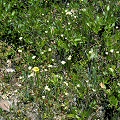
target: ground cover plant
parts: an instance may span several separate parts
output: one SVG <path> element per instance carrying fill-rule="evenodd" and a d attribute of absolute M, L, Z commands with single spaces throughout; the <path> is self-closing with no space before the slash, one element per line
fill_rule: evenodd
<path fill-rule="evenodd" d="M 7 120 L 99 120 L 120 120 L 120 52 L 120 4 L 119 0 L 114 1 L 114 0 L 71 0 L 39 0 L 41 1 L 33 0 L 18 0 L 10 1 L 5 0 L 0 2 L 0 119 Z"/>

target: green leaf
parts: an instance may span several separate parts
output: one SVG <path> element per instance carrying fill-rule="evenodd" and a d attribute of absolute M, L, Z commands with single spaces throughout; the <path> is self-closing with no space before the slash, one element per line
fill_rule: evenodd
<path fill-rule="evenodd" d="M 120 112 L 120 106 L 117 110 Z"/>
<path fill-rule="evenodd" d="M 69 113 L 68 118 L 75 118 L 75 115 L 74 114 L 70 114 Z"/>
<path fill-rule="evenodd" d="M 81 118 L 77 115 L 73 114 L 69 114 L 67 117 L 71 119 L 71 118 L 75 118 L 79 119 Z"/>
<path fill-rule="evenodd" d="M 108 12 L 110 10 L 110 6 L 108 4 L 107 9 Z"/>
<path fill-rule="evenodd" d="M 114 96 L 112 96 L 109 98 L 110 106 L 114 106 L 117 107 L 118 103 L 118 101 L 116 97 Z"/>

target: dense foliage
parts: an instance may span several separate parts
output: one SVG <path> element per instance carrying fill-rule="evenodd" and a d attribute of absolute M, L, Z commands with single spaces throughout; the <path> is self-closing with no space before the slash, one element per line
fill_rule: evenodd
<path fill-rule="evenodd" d="M 101 120 L 115 120 L 120 119 L 120 47 L 120 4 L 119 0 L 68 0 L 17 0 L 12 1 L 4 0 L 0 0 L 0 49 L 1 69 L 8 60 L 12 61 L 12 65 L 15 69 L 15 72 L 8 73 L 4 72 L 1 83 L 7 83 L 7 87 L 3 86 L 1 87 L 2 95 L 10 90 L 13 91 L 17 88 L 17 95 L 19 99 L 17 102 L 17 106 L 14 105 L 7 117 L 13 117 L 13 119 L 20 120 L 24 119 L 26 120 L 31 119 L 26 115 L 31 107 L 36 109 L 37 114 L 35 119 L 62 120 L 68 119 L 83 120 L 97 120 L 98 118 Z M 6 112 L 1 110 L 0 112 L 1 116 L 5 117 Z M 14 83 L 19 83 L 21 86 L 14 87 Z"/>

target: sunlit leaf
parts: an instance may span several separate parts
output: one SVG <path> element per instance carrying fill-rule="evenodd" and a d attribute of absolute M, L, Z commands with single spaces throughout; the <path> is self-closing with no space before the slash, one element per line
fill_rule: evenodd
<path fill-rule="evenodd" d="M 99 84 L 101 88 L 106 89 L 106 85 L 105 87 L 104 83 L 100 82 L 102 83 Z"/>

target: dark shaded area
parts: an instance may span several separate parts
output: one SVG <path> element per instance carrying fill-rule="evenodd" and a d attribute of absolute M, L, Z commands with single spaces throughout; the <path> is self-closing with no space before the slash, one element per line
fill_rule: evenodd
<path fill-rule="evenodd" d="M 26 47 L 25 48 L 26 44 L 24 40 L 22 39 L 23 40 L 18 39 L 21 37 L 19 33 L 16 31 L 15 31 L 8 27 L 8 30 L 4 31 L 6 32 L 1 35 L 1 39 L 2 41 L 7 43 L 8 45 L 12 45 L 15 50 L 17 50 L 17 48 L 21 46 L 22 48 L 22 45 L 25 49 Z"/>

